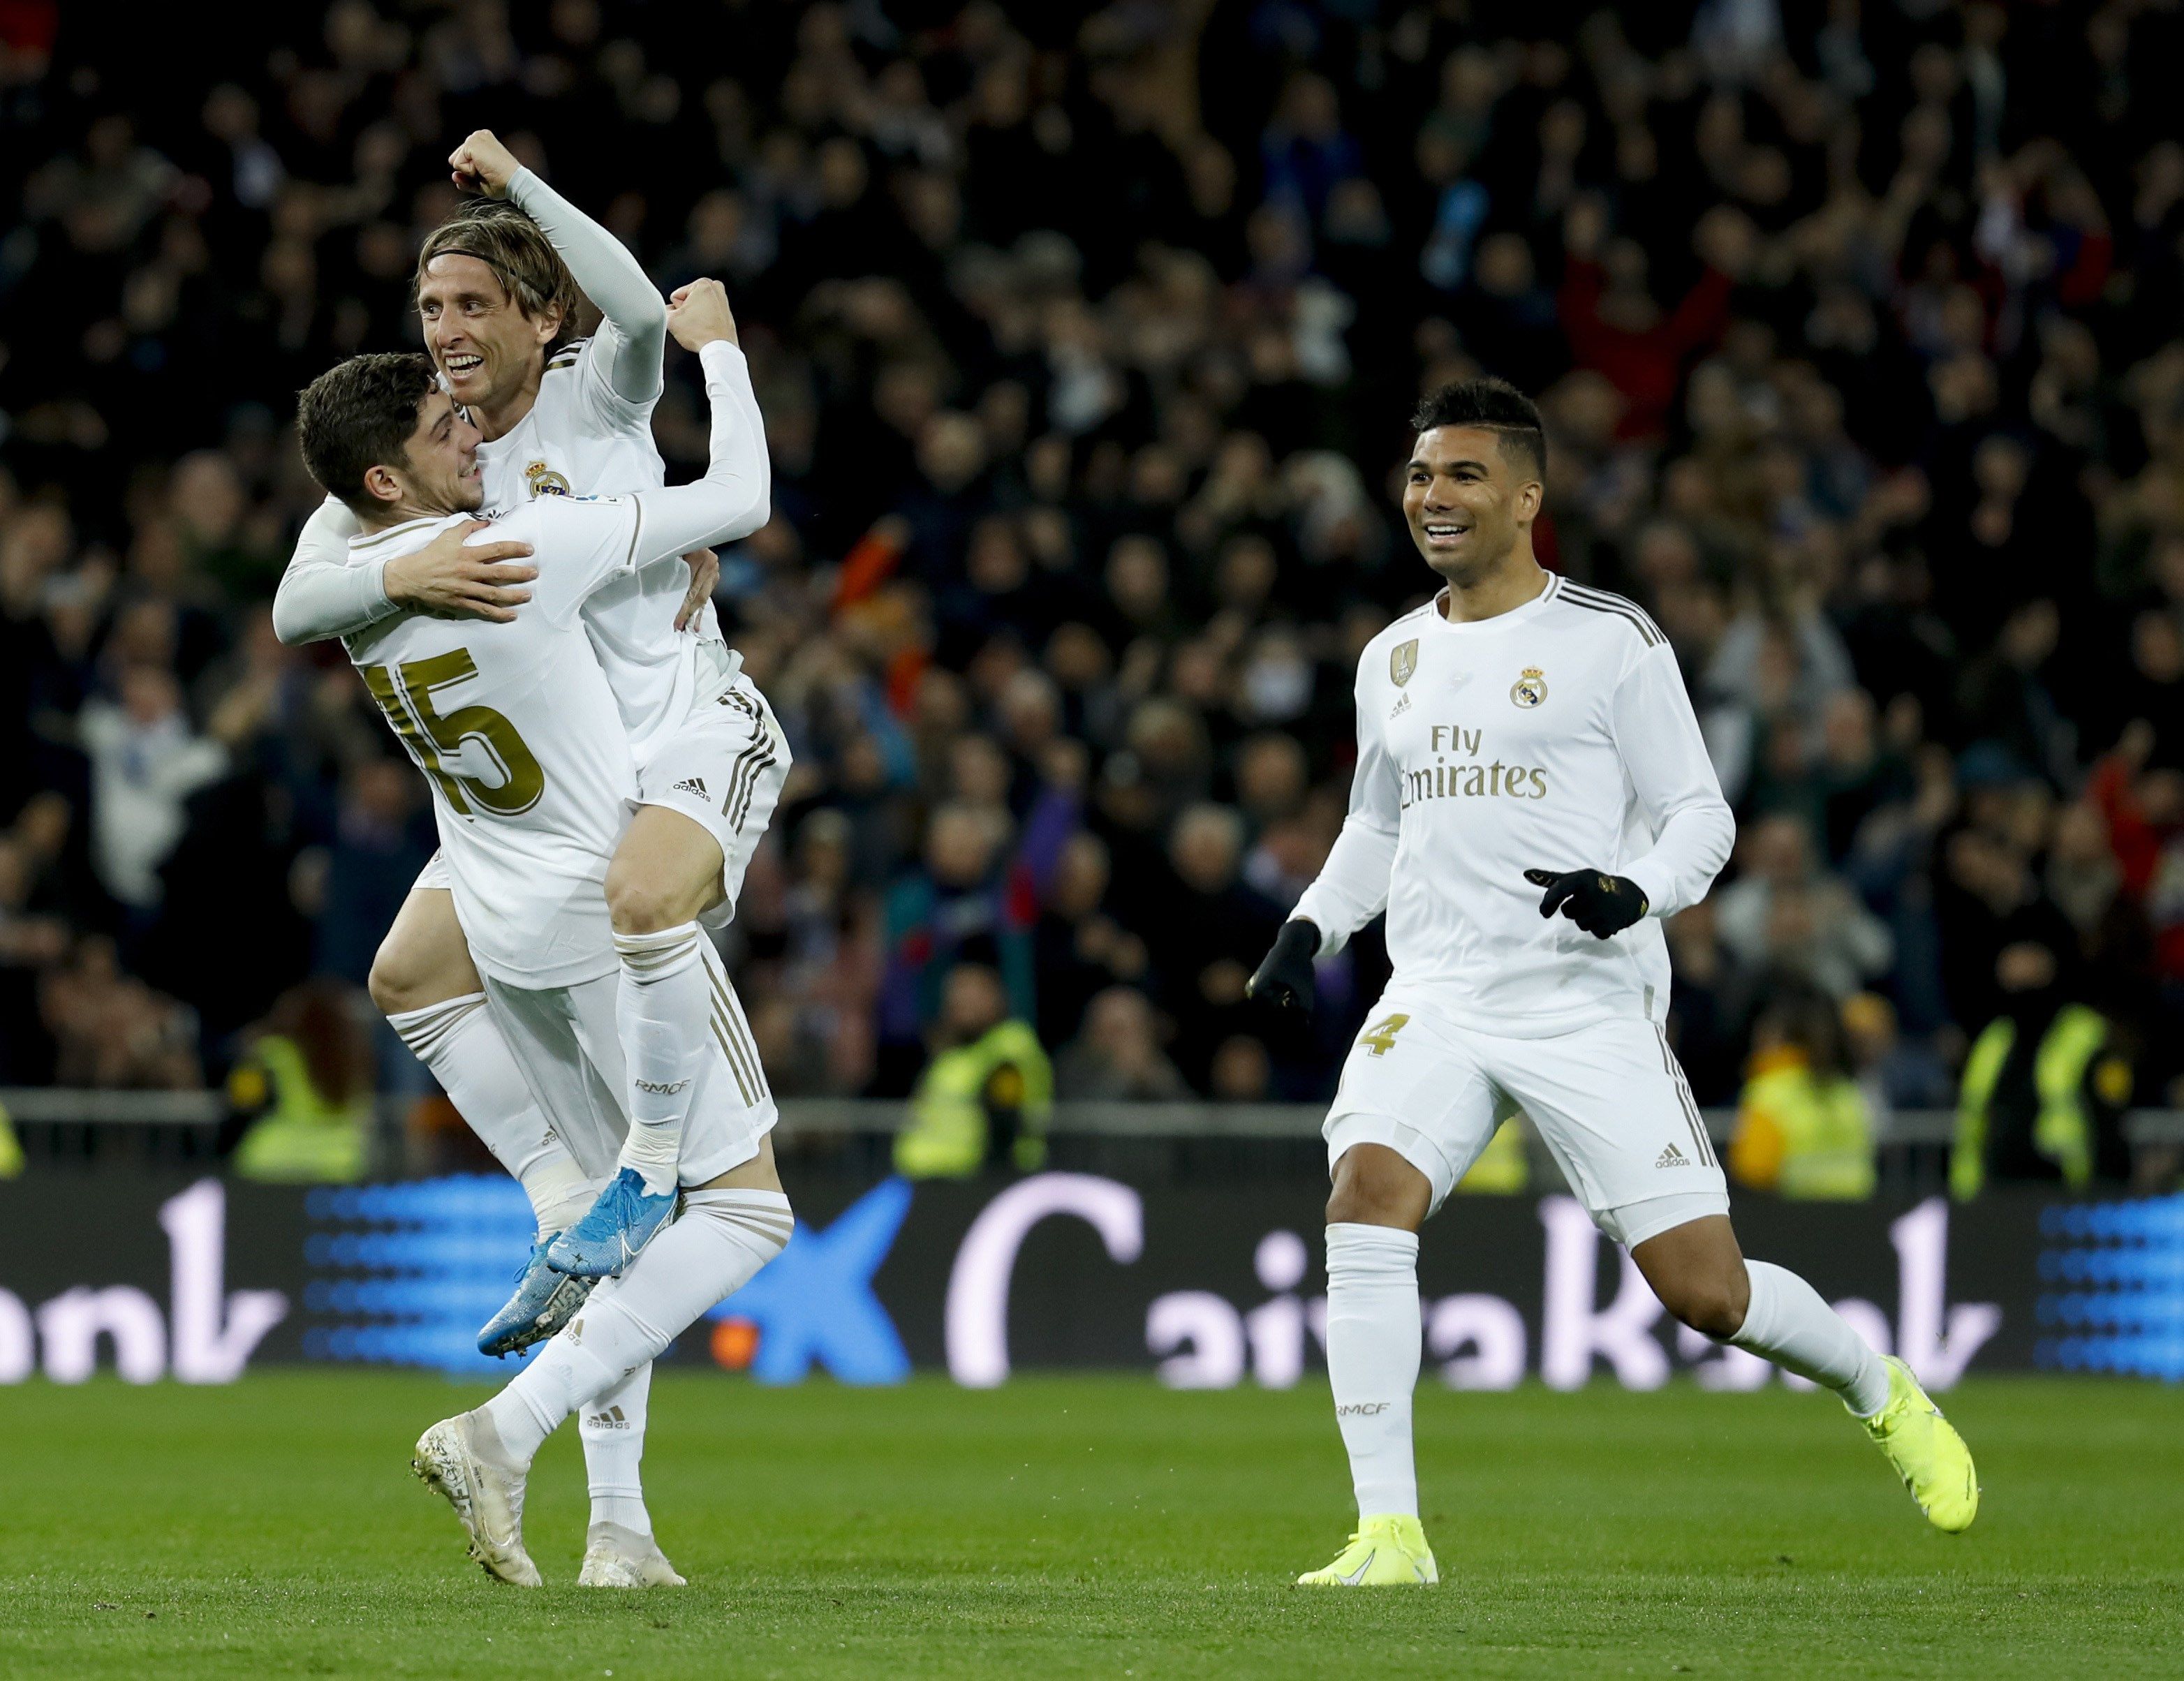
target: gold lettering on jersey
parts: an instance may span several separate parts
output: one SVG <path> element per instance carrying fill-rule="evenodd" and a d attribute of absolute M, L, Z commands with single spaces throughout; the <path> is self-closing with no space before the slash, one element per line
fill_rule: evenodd
<path fill-rule="evenodd" d="M 1427 800 L 1490 798 L 1544 800 L 1549 789 L 1545 768 L 1507 765 L 1497 760 L 1490 764 L 1455 766 L 1440 765 L 1404 771 L 1401 776 L 1401 806 L 1404 809 Z"/>
<path fill-rule="evenodd" d="M 570 496 L 572 488 L 565 476 L 551 470 L 545 460 L 537 459 L 528 463 L 524 470 L 524 476 L 532 498 L 545 495 Z"/>
<path fill-rule="evenodd" d="M 1399 687 L 1407 684 L 1417 669 L 1418 640 L 1414 638 L 1392 648 L 1390 658 L 1390 674 L 1391 681 Z"/>
<path fill-rule="evenodd" d="M 1510 697 L 1513 704 L 1526 709 L 1538 707 L 1547 698 L 1547 688 L 1543 672 L 1540 668 L 1526 667 L 1511 689 Z"/>
<path fill-rule="evenodd" d="M 1510 765 L 1498 760 L 1480 764 L 1484 731 L 1436 723 L 1429 726 L 1429 749 L 1436 759 L 1433 765 L 1403 770 L 1400 781 L 1400 803 L 1403 810 L 1422 801 L 1452 799 L 1545 799 L 1549 785 L 1545 769 Z M 1446 762 L 1447 755 L 1460 755 L 1474 762 L 1453 765 Z"/>

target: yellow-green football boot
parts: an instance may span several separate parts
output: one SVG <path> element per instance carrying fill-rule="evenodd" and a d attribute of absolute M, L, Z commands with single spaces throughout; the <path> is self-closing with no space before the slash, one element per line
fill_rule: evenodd
<path fill-rule="evenodd" d="M 1975 1465 L 1967 1446 L 1901 1360 L 1890 1356 L 1885 1361 L 1890 1373 L 1890 1397 L 1880 1412 L 1862 1422 L 1869 1435 L 1883 1451 L 1930 1522 L 1945 1533 L 1959 1533 L 1970 1527 L 1976 1516 L 1980 1494 Z"/>
<path fill-rule="evenodd" d="M 1436 1584 L 1439 1579 L 1436 1564 L 1418 1517 L 1407 1515 L 1382 1515 L 1362 1517 L 1359 1529 L 1330 1565 L 1300 1576 L 1296 1585 L 1350 1587 L 1390 1585 L 1412 1586 Z"/>

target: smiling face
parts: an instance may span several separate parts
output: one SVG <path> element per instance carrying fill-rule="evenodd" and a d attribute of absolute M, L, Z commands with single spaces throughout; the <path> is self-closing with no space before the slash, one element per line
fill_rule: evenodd
<path fill-rule="evenodd" d="M 366 492 L 394 519 L 471 511 L 482 505 L 482 471 L 476 456 L 482 436 L 444 392 L 435 389 L 420 403 L 415 428 L 406 441 L 399 464 L 375 465 L 363 476 Z"/>
<path fill-rule="evenodd" d="M 1403 508 L 1412 540 L 1429 565 L 1451 584 L 1468 587 L 1485 577 L 1512 554 L 1539 513 L 1544 489 L 1524 451 L 1506 447 L 1502 433 L 1491 428 L 1447 425 L 1419 433 L 1404 479 Z"/>
<path fill-rule="evenodd" d="M 560 332 L 560 319 L 553 311 L 527 315 L 488 264 L 467 253 L 447 253 L 433 257 L 420 277 L 417 296 L 423 338 L 457 403 L 490 414 L 536 384 L 543 371 L 545 350 Z"/>

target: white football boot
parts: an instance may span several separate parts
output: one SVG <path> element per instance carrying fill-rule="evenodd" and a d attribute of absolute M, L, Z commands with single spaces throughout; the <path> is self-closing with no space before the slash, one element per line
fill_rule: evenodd
<path fill-rule="evenodd" d="M 541 1586 L 541 1575 L 525 1548 L 521 1530 L 526 1472 L 513 1467 L 493 1427 L 483 1413 L 473 1411 L 435 1423 L 418 1441 L 411 1467 L 419 1478 L 448 1500 L 471 1539 L 469 1553 L 490 1575 L 516 1586 Z"/>
<path fill-rule="evenodd" d="M 676 1571 L 651 1534 L 640 1534 L 620 1523 L 597 1521 L 589 1526 L 587 1550 L 578 1578 L 578 1585 L 622 1589 L 685 1586 L 687 1580 Z"/>

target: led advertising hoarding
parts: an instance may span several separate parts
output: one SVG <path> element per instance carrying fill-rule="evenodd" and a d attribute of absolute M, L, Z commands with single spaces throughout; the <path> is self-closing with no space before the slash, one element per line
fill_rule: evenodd
<path fill-rule="evenodd" d="M 815 1376 L 881 1384 L 925 1368 L 987 1387 L 1026 1368 L 1145 1368 L 1173 1386 L 1290 1385 L 1323 1366 L 1324 1301 L 1318 1231 L 1324 1189 L 1304 1180 L 1190 1189 L 1060 1172 L 983 1183 L 791 1183 L 800 1224 L 788 1251 L 673 1350 L 672 1359 L 787 1383 Z M 506 1373 L 475 1353 L 475 1331 L 504 1300 L 532 1235 L 526 1203 L 511 1181 L 477 1176 L 305 1190 L 197 1180 L 123 1182 L 59 1174 L 0 1187 L 0 1212 L 13 1238 L 0 1265 L 0 1381 L 76 1381 L 108 1369 L 131 1381 L 227 1382 L 254 1363 L 320 1361 Z M 1744 1248 L 1808 1276 L 1875 1344 L 1905 1357 L 1931 1387 L 1947 1387 L 1967 1371 L 2056 1367 L 2184 1379 L 2184 1196 L 2079 1205 L 1998 1194 L 1975 1203 L 1789 1204 L 1749 1197 L 1736 1210 Z M 1718 1346 L 1669 1322 L 1629 1262 L 1566 1196 L 1456 1199 L 1424 1234 L 1421 1311 L 1429 1376 L 1458 1388 L 1507 1388 L 1531 1377 L 1562 1389 L 1601 1380 L 1651 1389 L 1683 1371 L 1719 1389 L 1790 1381 L 1753 1356 Z"/>

